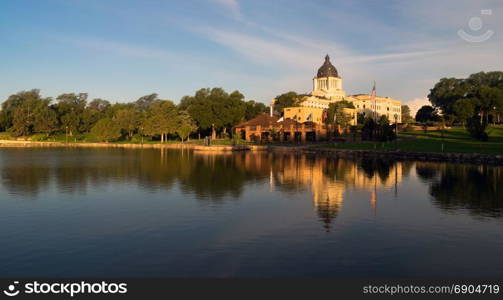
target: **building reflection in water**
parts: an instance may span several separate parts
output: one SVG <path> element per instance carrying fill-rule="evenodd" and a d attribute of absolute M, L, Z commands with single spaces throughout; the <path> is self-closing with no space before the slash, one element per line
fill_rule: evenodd
<path fill-rule="evenodd" d="M 54 188 L 57 193 L 68 194 L 80 193 L 84 194 L 97 188 L 120 184 L 131 186 L 135 185 L 144 190 L 153 191 L 161 190 L 167 191 L 177 186 L 183 193 L 192 195 L 202 203 L 221 204 L 227 201 L 238 201 L 247 187 L 252 184 L 268 185 L 271 190 L 283 193 L 309 192 L 315 210 L 325 229 L 329 230 L 348 198 L 348 192 L 355 191 L 367 193 L 368 208 L 377 214 L 383 189 L 398 197 L 400 183 L 412 171 L 414 175 L 413 181 L 427 186 L 433 204 L 447 213 L 465 211 L 477 217 L 503 217 L 503 168 L 495 167 L 440 163 L 410 162 L 395 162 L 381 158 L 352 160 L 322 157 L 307 154 L 246 152 L 238 153 L 223 153 L 149 149 L 139 150 L 115 149 L 55 149 L 4 149 L 0 154 L 0 164 L 1 188 L 8 193 L 23 196 L 19 199 L 35 199 L 38 194 Z"/>
<path fill-rule="evenodd" d="M 334 220 L 342 208 L 345 193 L 348 189 L 352 189 L 368 191 L 369 206 L 376 214 L 378 199 L 378 189 L 393 188 L 396 194 L 398 185 L 402 180 L 404 166 L 400 163 L 372 160 L 366 160 L 354 161 L 305 155 L 280 154 L 275 153 L 258 156 L 244 156 L 244 165 L 246 169 L 264 170 L 268 168 L 270 189 L 292 190 L 307 189 L 311 192 L 313 205 L 325 229 L 329 231 Z"/>

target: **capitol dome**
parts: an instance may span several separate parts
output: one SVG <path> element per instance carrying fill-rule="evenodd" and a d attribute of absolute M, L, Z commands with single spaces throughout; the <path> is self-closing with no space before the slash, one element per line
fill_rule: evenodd
<path fill-rule="evenodd" d="M 322 66 L 318 69 L 317 76 L 318 78 L 323 77 L 339 77 L 337 69 L 334 67 L 330 61 L 330 57 L 327 55 L 326 54 L 325 61 Z"/>

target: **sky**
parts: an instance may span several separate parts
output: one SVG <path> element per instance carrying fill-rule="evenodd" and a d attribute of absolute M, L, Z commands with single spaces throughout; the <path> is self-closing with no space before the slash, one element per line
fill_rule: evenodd
<path fill-rule="evenodd" d="M 289 90 L 307 94 L 312 88 L 312 79 L 328 53 L 343 80 L 343 88 L 347 94 L 369 93 L 375 79 L 378 95 L 396 98 L 411 106 L 413 112 L 427 101 L 428 92 L 441 77 L 465 77 L 475 72 L 503 70 L 503 0 L 471 0 L 421 1 L 403 0 L 389 1 L 221 0 L 166 1 L 157 0 L 1 0 L 0 5 L 0 101 L 19 91 L 38 88 L 44 96 L 54 97 L 65 92 L 88 92 L 90 99 L 101 98 L 116 102 L 129 102 L 149 93 L 158 93 L 161 99 L 169 99 L 176 103 L 185 95 L 192 95 L 196 90 L 206 87 L 221 87 L 228 91 L 240 90 L 247 99 L 268 103 L 274 97 Z M 462 38 L 458 33 L 459 29 L 470 36 Z M 470 43 L 472 37 L 485 40 Z"/>

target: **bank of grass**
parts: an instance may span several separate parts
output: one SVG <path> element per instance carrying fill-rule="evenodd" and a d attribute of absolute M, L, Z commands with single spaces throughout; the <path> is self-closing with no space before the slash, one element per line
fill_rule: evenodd
<path fill-rule="evenodd" d="M 97 143 L 101 142 L 93 135 L 89 133 L 85 134 L 80 134 L 72 136 L 68 136 L 65 134 L 55 134 L 51 135 L 41 134 L 36 134 L 29 136 L 17 138 L 12 136 L 9 132 L 0 132 L 0 140 L 20 140 L 36 142 L 82 143 Z M 160 140 L 152 140 L 146 136 L 142 139 L 140 135 L 136 135 L 131 139 L 127 139 L 110 142 L 110 144 L 161 144 Z M 228 139 L 218 139 L 212 141 L 210 145 L 221 145 L 223 146 L 234 145 L 235 141 Z M 204 139 L 191 139 L 183 142 L 184 144 L 199 145 L 204 145 Z M 161 143 L 164 144 L 178 144 L 182 143 L 180 139 L 171 139 Z M 241 140 L 237 143 L 240 145 L 252 145 L 253 143 Z"/>
<path fill-rule="evenodd" d="M 458 153 L 502 154 L 503 154 L 503 126 L 493 126 L 488 129 L 489 141 L 483 142 L 471 138 L 464 128 L 454 128 L 443 131 L 443 138 L 441 131 L 415 131 L 399 133 L 399 140 L 395 142 L 382 143 L 371 142 L 345 143 L 334 144 L 319 146 L 339 149 L 358 150 L 398 151 L 417 152 L 435 152 Z"/>

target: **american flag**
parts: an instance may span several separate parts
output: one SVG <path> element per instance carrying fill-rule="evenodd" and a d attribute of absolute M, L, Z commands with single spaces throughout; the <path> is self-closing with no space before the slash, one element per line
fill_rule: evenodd
<path fill-rule="evenodd" d="M 374 80 L 374 83 L 372 91 L 370 96 L 371 104 L 373 101 L 373 105 L 375 118 L 377 118 L 377 114 L 376 97 L 376 84 Z"/>

